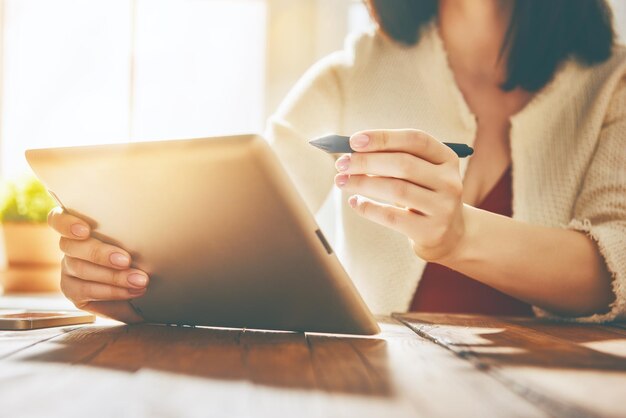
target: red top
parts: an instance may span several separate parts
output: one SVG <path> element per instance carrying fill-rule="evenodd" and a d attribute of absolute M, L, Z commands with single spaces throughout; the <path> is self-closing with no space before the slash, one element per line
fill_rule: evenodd
<path fill-rule="evenodd" d="M 493 315 L 532 316 L 533 312 L 531 306 L 527 304 L 444 266 L 433 263 L 427 263 L 421 280 L 410 307 L 410 311 L 457 313 L 471 313 Z M 509 217 L 512 217 L 512 185 L 511 168 L 509 167 L 498 182 L 485 198 L 478 208 Z"/>

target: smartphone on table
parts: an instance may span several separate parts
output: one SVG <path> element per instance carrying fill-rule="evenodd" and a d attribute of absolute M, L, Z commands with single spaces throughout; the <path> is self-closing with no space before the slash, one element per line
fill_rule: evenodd
<path fill-rule="evenodd" d="M 93 323 L 96 318 L 94 315 L 80 311 L 54 311 L 36 310 L 10 309 L 5 310 L 0 310 L 0 330 L 29 330 L 63 326 L 76 325 Z"/>

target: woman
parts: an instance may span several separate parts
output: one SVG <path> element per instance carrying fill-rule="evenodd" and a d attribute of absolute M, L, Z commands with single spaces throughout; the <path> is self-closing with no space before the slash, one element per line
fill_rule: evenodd
<path fill-rule="evenodd" d="M 343 262 L 373 312 L 415 310 L 531 314 L 531 308 L 582 321 L 603 321 L 625 316 L 626 308 L 626 49 L 615 45 L 610 13 L 605 0 L 481 0 L 400 1 L 372 0 L 368 4 L 378 27 L 347 44 L 346 49 L 322 60 L 305 75 L 269 122 L 267 135 L 313 212 L 322 207 L 334 182 L 338 190 L 326 204 L 334 207 L 344 238 L 336 244 Z M 61 285 L 67 297 L 81 308 L 128 322 L 142 321 L 126 301 L 144 293 L 149 280 L 145 273 L 131 268 L 129 253 L 91 238 L 89 225 L 81 220 L 55 209 L 49 223 L 63 235 L 60 244 L 65 255 Z M 350 134 L 355 153 L 335 159 L 307 145 L 307 140 L 331 132 Z M 476 149 L 470 161 L 460 159 L 439 141 L 465 142 Z"/>

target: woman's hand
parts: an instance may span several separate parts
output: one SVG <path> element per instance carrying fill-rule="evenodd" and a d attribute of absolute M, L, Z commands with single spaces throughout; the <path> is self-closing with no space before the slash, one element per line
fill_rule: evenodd
<path fill-rule="evenodd" d="M 415 130 L 376 130 L 357 133 L 351 137 L 350 144 L 355 153 L 343 156 L 335 163 L 339 173 L 335 179 L 336 186 L 354 195 L 349 200 L 350 205 L 363 217 L 403 233 L 411 239 L 415 253 L 426 261 L 441 262 L 452 257 L 461 245 L 465 232 L 462 197 L 463 187 L 459 169 L 459 159 L 452 150 L 426 133 Z"/>
<path fill-rule="evenodd" d="M 127 251 L 104 243 L 90 236 L 91 231 L 88 224 L 81 219 L 66 213 L 59 207 L 49 213 L 48 224 L 61 234 L 60 247 L 65 255 L 62 262 L 61 288 L 66 297 L 72 301 L 77 308 L 105 316 L 128 323 L 135 323 L 143 321 L 128 302 L 129 300 L 144 295 L 149 280 L 147 274 L 139 270 L 131 268 L 131 257 Z"/>

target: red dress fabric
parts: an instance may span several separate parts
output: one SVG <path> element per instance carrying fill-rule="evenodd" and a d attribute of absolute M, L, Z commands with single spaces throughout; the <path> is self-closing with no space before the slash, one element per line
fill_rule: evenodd
<path fill-rule="evenodd" d="M 492 288 L 451 269 L 434 263 L 427 263 L 421 280 L 410 307 L 410 311 L 429 312 L 462 313 L 469 313 L 493 315 L 532 316 L 533 312 L 530 305 Z M 511 167 L 509 167 L 498 182 L 478 207 L 491 212 L 510 217 L 512 216 L 512 186 Z"/>

